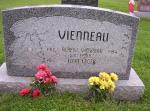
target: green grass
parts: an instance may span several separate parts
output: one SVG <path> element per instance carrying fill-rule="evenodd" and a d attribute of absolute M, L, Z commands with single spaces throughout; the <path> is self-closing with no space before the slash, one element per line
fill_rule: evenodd
<path fill-rule="evenodd" d="M 6 94 L 6 95 L 3 94 L 0 98 L 0 111 L 148 111 L 150 110 L 149 105 L 150 103 L 144 101 L 134 102 L 120 102 L 112 101 L 100 102 L 96 103 L 92 101 L 89 101 L 85 100 L 83 95 L 67 93 L 62 93 L 64 94 L 56 94 L 52 96 L 46 97 L 42 97 L 31 99 L 33 98 L 25 97 L 19 97 L 16 95 L 11 94 L 11 95 Z"/>
<path fill-rule="evenodd" d="M 0 97 L 1 101 L 0 102 L 1 108 L 0 106 L 0 111 L 149 111 L 149 103 L 143 102 L 142 101 L 140 102 L 134 103 L 136 102 L 121 102 L 109 101 L 96 103 L 92 101 L 89 101 L 85 100 L 83 95 L 67 93 L 63 93 L 65 94 L 56 94 L 52 96 L 48 97 L 42 97 L 31 99 L 33 98 L 25 97 L 23 98 L 16 95 L 7 95 L 9 94 L 4 95 L 4 94 Z"/>
<path fill-rule="evenodd" d="M 83 95 L 66 93 L 62 95 L 63 94 L 56 94 L 50 97 L 41 97 L 37 99 L 25 98 L 18 97 L 17 95 L 7 94 L 1 94 L 0 97 L 0 111 L 150 111 L 150 58 L 150 19 L 142 18 L 141 18 L 139 26 L 138 34 L 133 62 L 132 67 L 136 70 L 140 77 L 143 81 L 145 85 L 145 93 L 143 99 L 137 102 L 122 102 L 118 103 L 118 102 L 111 101 L 96 103 L 85 100 Z M 0 10 L 5 9 L 11 7 L 29 5 L 43 4 L 47 4 L 60 3 L 60 1 L 58 0 L 0 0 Z M 127 0 L 100 0 L 99 6 L 103 7 L 126 12 L 128 11 Z M 4 47 L 2 29 L 2 19 L 0 15 L 0 64 L 4 62 Z"/>

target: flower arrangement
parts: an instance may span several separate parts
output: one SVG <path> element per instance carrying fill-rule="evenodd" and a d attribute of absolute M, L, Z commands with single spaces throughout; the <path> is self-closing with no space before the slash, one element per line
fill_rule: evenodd
<path fill-rule="evenodd" d="M 93 76 L 88 79 L 88 83 L 91 91 L 92 97 L 93 95 L 96 101 L 99 100 L 104 100 L 115 90 L 116 86 L 115 82 L 116 80 L 117 82 L 118 78 L 117 74 L 113 73 L 107 74 L 109 73 L 104 72 L 100 72 L 99 75 L 99 77 Z"/>
<path fill-rule="evenodd" d="M 58 80 L 52 73 L 45 64 L 42 64 L 38 66 L 37 69 L 37 73 L 35 75 L 35 80 L 34 80 L 32 84 L 31 82 L 30 88 L 26 88 L 22 89 L 19 93 L 20 96 L 31 95 L 32 97 L 36 97 L 40 95 L 41 94 L 45 95 L 44 96 L 52 94 L 55 89 L 55 86 L 58 82 Z"/>

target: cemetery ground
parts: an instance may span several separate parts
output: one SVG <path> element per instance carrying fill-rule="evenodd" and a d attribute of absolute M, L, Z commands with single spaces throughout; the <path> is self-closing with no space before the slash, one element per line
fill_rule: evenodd
<path fill-rule="evenodd" d="M 64 111 L 116 111 L 150 111 L 150 74 L 149 76 L 150 70 L 150 19 L 142 18 L 141 17 L 140 21 L 137 38 L 135 51 L 134 52 L 134 58 L 132 63 L 132 67 L 136 70 L 140 77 L 143 81 L 145 85 L 145 92 L 144 96 L 140 101 L 136 102 L 123 102 L 109 101 L 97 103 L 92 102 L 94 101 L 88 101 L 84 99 L 85 95 L 75 94 L 69 93 L 59 94 L 57 93 L 49 97 L 41 97 L 34 99 L 33 99 L 26 97 L 23 98 L 18 96 L 17 94 L 0 94 L 0 111 L 59 111 L 57 110 Z M 60 3 L 60 1 L 58 0 L 0 0 L 0 13 L 1 15 L 1 10 L 11 7 L 30 5 L 45 4 L 51 4 Z M 102 7 L 108 8 L 125 12 L 129 11 L 127 6 L 128 0 L 100 0 L 99 3 Z M 2 17 L 0 14 L 0 64 L 1 64 L 5 61 L 4 58 L 4 45 L 3 41 L 2 24 Z"/>

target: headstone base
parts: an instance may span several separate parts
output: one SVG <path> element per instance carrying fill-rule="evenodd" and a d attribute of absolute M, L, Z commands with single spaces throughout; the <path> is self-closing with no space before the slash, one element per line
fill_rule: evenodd
<path fill-rule="evenodd" d="M 117 86 L 116 90 L 115 90 L 113 95 L 114 99 L 118 100 L 122 100 L 133 101 L 137 100 L 141 98 L 144 92 L 144 85 L 142 81 L 141 80 L 133 69 L 131 69 L 130 76 L 129 80 L 120 80 L 117 82 Z M 6 63 L 4 63 L 0 68 L 0 93 L 16 93 L 23 88 L 28 87 L 30 83 L 31 83 L 34 78 L 32 77 L 22 77 L 8 76 L 7 73 Z M 59 82 L 57 86 L 57 89 L 60 91 L 79 92 L 80 93 L 87 93 L 88 91 L 87 79 L 67 79 L 59 78 Z"/>
<path fill-rule="evenodd" d="M 134 14 L 139 17 L 143 17 L 150 18 L 150 12 L 145 12 L 135 11 Z"/>

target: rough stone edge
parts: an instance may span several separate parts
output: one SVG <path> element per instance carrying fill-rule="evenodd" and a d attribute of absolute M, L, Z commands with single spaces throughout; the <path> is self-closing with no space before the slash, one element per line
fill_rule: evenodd
<path fill-rule="evenodd" d="M 52 7 L 50 8 L 54 7 L 55 9 L 55 7 L 66 8 L 74 8 L 87 9 L 91 9 L 101 11 L 105 11 L 113 13 L 115 13 L 119 14 L 124 15 L 135 18 L 135 19 L 139 19 L 140 18 L 131 15 L 127 13 L 115 10 L 105 8 L 95 7 L 90 6 L 76 5 L 62 4 L 56 4 L 52 5 L 39 5 L 27 6 L 17 7 L 11 8 L 7 8 L 1 11 L 4 12 L 15 10 L 25 9 L 38 8 L 45 8 Z"/>
<path fill-rule="evenodd" d="M 135 11 L 134 14 L 138 17 L 143 17 L 150 18 L 150 12 L 145 12 Z"/>
<path fill-rule="evenodd" d="M 131 69 L 130 76 L 129 80 L 119 80 L 117 83 L 117 87 L 113 94 L 113 98 L 117 100 L 123 100 L 134 101 L 139 99 L 143 96 L 144 92 L 144 85 L 143 83 L 136 73 L 133 69 Z M 32 77 L 22 77 L 8 76 L 7 73 L 6 63 L 3 63 L 1 67 L 0 68 L 0 93 L 16 93 L 23 88 L 28 87 L 30 83 L 31 83 L 34 78 Z M 59 78 L 59 84 L 58 82 L 57 88 L 58 90 L 63 92 L 64 91 L 74 92 L 83 93 L 87 93 L 88 91 L 87 79 L 69 79 Z"/>

